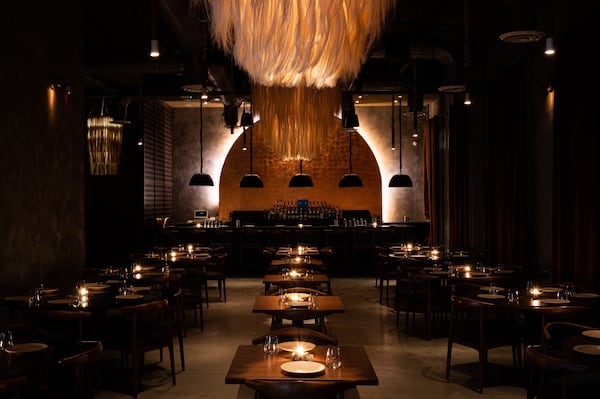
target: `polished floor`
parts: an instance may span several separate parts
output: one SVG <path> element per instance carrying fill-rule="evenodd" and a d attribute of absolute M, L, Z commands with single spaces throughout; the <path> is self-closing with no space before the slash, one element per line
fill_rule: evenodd
<path fill-rule="evenodd" d="M 510 348 L 500 348 L 492 350 L 489 355 L 489 361 L 497 365 L 488 370 L 491 377 L 486 383 L 483 395 L 474 391 L 476 351 L 456 345 L 453 354 L 453 367 L 449 383 L 444 377 L 447 341 L 443 336 L 429 340 L 406 335 L 402 324 L 398 331 L 395 326 L 395 314 L 391 309 L 378 303 L 378 291 L 372 278 L 332 278 L 332 292 L 342 297 L 347 309 L 346 313 L 333 315 L 327 318 L 327 326 L 330 334 L 337 337 L 342 345 L 364 345 L 379 379 L 379 386 L 359 386 L 358 391 L 362 399 L 378 399 L 398 397 L 419 399 L 424 398 L 500 398 L 505 399 L 526 398 L 526 391 L 510 366 L 512 361 Z M 270 317 L 260 314 L 253 314 L 251 310 L 255 296 L 261 294 L 264 289 L 260 278 L 234 278 L 227 281 L 227 302 L 218 302 L 214 297 L 205 311 L 205 329 L 201 330 L 190 325 L 185 343 L 186 370 L 182 372 L 177 358 L 177 384 L 173 386 L 165 368 L 169 362 L 158 363 L 158 357 L 148 357 L 145 362 L 151 365 L 145 373 L 139 399 L 168 398 L 233 399 L 239 396 L 239 386 L 224 384 L 225 376 L 234 353 L 239 344 L 250 344 L 251 339 L 264 333 L 269 329 Z M 113 386 L 108 377 L 101 392 L 96 395 L 96 399 L 130 398 Z M 193 323 L 191 310 L 188 314 L 188 324 Z M 212 290 L 211 297 L 215 296 L 217 290 Z"/>

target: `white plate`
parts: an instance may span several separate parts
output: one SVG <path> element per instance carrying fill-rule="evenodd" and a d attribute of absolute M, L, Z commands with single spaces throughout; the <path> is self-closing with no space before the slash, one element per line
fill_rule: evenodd
<path fill-rule="evenodd" d="M 577 352 L 589 355 L 600 355 L 600 345 L 577 345 L 573 347 L 573 350 Z"/>
<path fill-rule="evenodd" d="M 284 303 L 289 307 L 307 307 L 311 305 L 312 304 L 308 301 L 292 301 Z"/>
<path fill-rule="evenodd" d="M 48 300 L 48 303 L 51 304 L 59 305 L 62 304 L 71 304 L 74 302 L 76 302 L 76 300 L 69 298 L 62 298 L 58 299 Z"/>
<path fill-rule="evenodd" d="M 103 290 L 111 287 L 109 286 L 111 285 L 99 284 L 87 284 L 86 287 L 89 290 Z"/>
<path fill-rule="evenodd" d="M 556 293 L 561 291 L 562 289 L 559 287 L 544 287 L 540 289 L 541 292 L 550 293 Z"/>
<path fill-rule="evenodd" d="M 494 290 L 499 291 L 504 291 L 504 288 L 500 287 L 495 287 L 492 289 L 491 287 L 487 286 L 483 286 L 479 288 L 481 289 L 479 290 L 486 291 Z"/>
<path fill-rule="evenodd" d="M 50 294 L 58 292 L 59 289 L 57 288 L 42 288 L 41 290 L 42 294 Z"/>
<path fill-rule="evenodd" d="M 18 295 L 20 296 L 11 296 L 5 297 L 5 300 L 8 301 L 29 301 L 27 300 L 31 297 L 23 295 Z"/>
<path fill-rule="evenodd" d="M 503 299 L 504 297 L 503 295 L 495 294 L 478 294 L 477 296 L 484 299 Z"/>
<path fill-rule="evenodd" d="M 293 352 L 299 347 L 303 348 L 304 352 L 308 352 L 314 349 L 316 346 L 314 343 L 302 341 L 291 341 L 287 342 L 282 342 L 279 344 L 279 348 L 284 351 Z"/>
<path fill-rule="evenodd" d="M 151 290 L 151 287 L 147 286 L 133 286 L 135 287 L 130 287 L 131 291 L 135 292 L 133 293 L 143 292 Z"/>
<path fill-rule="evenodd" d="M 483 272 L 470 272 L 471 276 L 474 277 L 486 277 L 487 275 L 487 273 Z"/>
<path fill-rule="evenodd" d="M 31 353 L 44 350 L 48 348 L 48 345 L 41 343 L 25 343 L 21 344 L 18 344 L 11 347 L 4 348 L 6 352 L 14 354 L 20 354 Z"/>
<path fill-rule="evenodd" d="M 145 296 L 141 295 L 133 294 L 129 294 L 127 295 L 118 295 L 114 298 L 121 300 L 136 300 L 141 299 Z"/>
<path fill-rule="evenodd" d="M 576 298 L 585 299 L 592 299 L 600 297 L 600 295 L 595 293 L 588 293 L 584 292 L 582 293 L 576 293 L 572 294 L 572 297 Z"/>
<path fill-rule="evenodd" d="M 308 361 L 292 361 L 281 364 L 281 369 L 285 372 L 295 374 L 316 374 L 324 371 L 326 366 L 318 362 Z"/>
<path fill-rule="evenodd" d="M 600 330 L 587 330 L 582 332 L 582 335 L 586 337 L 586 338 L 590 338 L 594 340 L 600 340 Z"/>
<path fill-rule="evenodd" d="M 547 299 L 543 299 L 539 300 L 543 303 L 548 304 L 565 304 L 570 303 L 570 301 L 566 299 L 560 299 L 548 298 Z"/>

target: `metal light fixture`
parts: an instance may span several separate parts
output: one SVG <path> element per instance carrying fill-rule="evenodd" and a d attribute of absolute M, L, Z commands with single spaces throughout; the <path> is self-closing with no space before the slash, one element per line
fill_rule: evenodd
<path fill-rule="evenodd" d="M 214 186 L 213 180 L 210 175 L 203 173 L 203 104 L 207 97 L 204 93 L 200 99 L 200 162 L 200 173 L 193 175 L 190 180 L 189 185 L 192 186 Z"/>
<path fill-rule="evenodd" d="M 546 40 L 546 42 L 544 54 L 550 56 L 554 55 L 555 53 L 555 49 L 553 39 L 552 37 L 547 37 Z"/>
<path fill-rule="evenodd" d="M 300 160 L 300 173 L 295 175 L 291 178 L 289 182 L 288 187 L 293 188 L 310 188 L 314 186 L 313 183 L 312 179 L 309 175 L 303 174 L 302 169 L 302 160 Z"/>
<path fill-rule="evenodd" d="M 252 133 L 253 129 L 252 124 L 252 117 L 251 113 L 245 112 L 242 115 L 242 121 L 241 123 L 244 128 L 244 138 L 246 133 L 245 128 L 247 126 L 249 126 L 250 138 L 250 169 L 249 173 L 244 175 L 241 180 L 239 184 L 240 188 L 263 188 L 264 186 L 263 182 L 257 174 L 253 173 L 253 140 Z M 245 114 L 249 116 L 249 119 L 244 120 L 244 116 Z"/>
<path fill-rule="evenodd" d="M 107 105 L 103 96 L 101 102 L 99 115 L 95 116 L 90 115 L 87 119 L 87 145 L 90 168 L 91 175 L 117 175 L 122 149 L 122 130 L 123 124 L 115 122 L 113 117 L 108 115 Z"/>
<path fill-rule="evenodd" d="M 362 187 L 363 183 L 361 179 L 357 174 L 353 173 L 352 166 L 352 136 L 353 130 L 349 130 L 349 173 L 345 174 L 340 181 L 338 187 L 342 188 L 357 187 Z"/>
<path fill-rule="evenodd" d="M 398 147 L 399 161 L 400 173 L 395 175 L 391 178 L 389 183 L 389 187 L 412 187 L 413 185 L 411 178 L 408 175 L 402 174 L 402 148 L 401 144 L 402 138 L 402 100 L 400 97 L 399 108 L 399 134 Z M 394 119 L 394 102 L 392 99 L 392 129 L 394 129 L 395 122 Z"/>

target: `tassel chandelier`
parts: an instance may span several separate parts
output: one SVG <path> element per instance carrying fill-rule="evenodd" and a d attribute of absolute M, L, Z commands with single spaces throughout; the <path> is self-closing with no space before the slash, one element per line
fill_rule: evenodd
<path fill-rule="evenodd" d="M 339 1 L 301 0 L 256 1 L 250 0 L 194 0 L 198 2 L 204 1 L 209 5 L 212 35 L 217 44 L 227 53 L 233 56 L 236 63 L 247 72 L 253 85 L 255 110 L 260 116 L 263 131 L 276 156 L 285 160 L 313 159 L 318 157 L 319 149 L 326 140 L 328 131 L 335 129 L 333 118 L 339 112 L 341 101 L 338 85 L 339 81 L 350 82 L 357 76 L 371 46 L 378 37 L 385 21 L 386 15 L 392 4 L 392 0 L 343 0 Z"/>

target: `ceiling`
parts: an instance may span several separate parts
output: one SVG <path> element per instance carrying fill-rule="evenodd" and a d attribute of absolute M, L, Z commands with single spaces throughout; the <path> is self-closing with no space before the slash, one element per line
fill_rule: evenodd
<path fill-rule="evenodd" d="M 209 80 L 215 86 L 214 90 L 226 103 L 250 92 L 250 85 L 246 74 L 242 71 L 211 42 L 209 31 L 209 17 L 204 7 L 190 7 L 191 0 L 86 0 L 84 4 L 85 50 L 85 66 L 84 83 L 87 96 L 149 96 L 175 101 L 199 95 L 185 91 L 182 87 Z M 415 87 L 420 94 L 436 93 L 440 86 L 464 84 L 464 65 L 478 61 L 491 41 L 498 41 L 498 35 L 506 30 L 521 29 L 518 25 L 522 20 L 539 29 L 541 0 L 489 0 L 484 2 L 469 0 L 407 0 L 397 1 L 379 40 L 371 51 L 358 77 L 344 89 L 351 93 L 363 93 L 373 101 L 381 101 L 381 95 L 388 101 L 390 93 L 414 93 Z M 159 39 L 161 55 L 157 60 L 149 57 L 150 41 L 154 34 Z"/>

